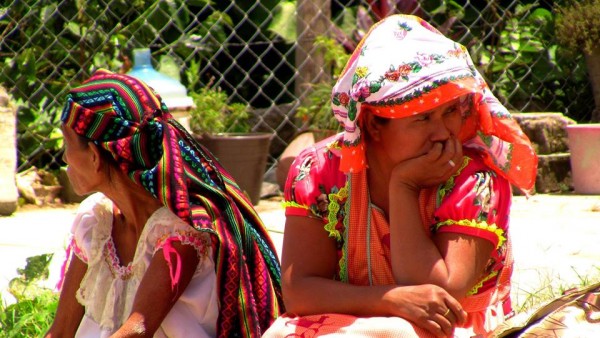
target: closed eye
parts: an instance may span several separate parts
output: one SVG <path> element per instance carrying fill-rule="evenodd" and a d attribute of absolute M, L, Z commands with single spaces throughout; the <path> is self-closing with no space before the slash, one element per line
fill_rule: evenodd
<path fill-rule="evenodd" d="M 431 113 L 423 113 L 421 114 L 420 114 L 415 117 L 415 121 L 428 121 L 430 118 Z"/>
<path fill-rule="evenodd" d="M 446 116 L 452 115 L 460 112 L 459 106 L 457 105 L 453 105 L 446 110 L 443 115 Z"/>

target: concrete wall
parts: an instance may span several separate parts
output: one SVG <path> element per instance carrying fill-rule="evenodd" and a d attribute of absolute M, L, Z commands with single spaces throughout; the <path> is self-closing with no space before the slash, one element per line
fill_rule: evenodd
<path fill-rule="evenodd" d="M 12 105 L 8 94 L 4 88 L 0 87 L 0 139 L 3 142 L 0 142 L 0 215 L 11 215 L 17 208 L 18 195 L 16 186 L 15 175 L 17 159 L 16 138 L 16 111 Z"/>

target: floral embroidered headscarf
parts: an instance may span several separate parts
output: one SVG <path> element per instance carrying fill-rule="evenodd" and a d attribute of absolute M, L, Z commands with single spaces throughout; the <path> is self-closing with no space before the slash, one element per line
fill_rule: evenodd
<path fill-rule="evenodd" d="M 388 118 L 402 118 L 425 112 L 458 98 L 468 101 L 471 106 L 464 115 L 465 120 L 459 137 L 465 146 L 479 149 L 487 165 L 526 193 L 530 193 L 534 186 L 537 167 L 537 158 L 529 140 L 506 109 L 492 93 L 474 65 L 465 47 L 447 38 L 425 21 L 415 16 L 403 15 L 392 15 L 375 24 L 359 44 L 349 60 L 332 91 L 332 106 L 334 115 L 344 128 L 344 141 L 342 147 L 340 170 L 344 172 L 358 172 L 366 167 L 365 147 L 360 128 L 361 111 L 367 108 L 376 115 Z"/>
<path fill-rule="evenodd" d="M 90 140 L 110 154 L 123 172 L 159 200 L 175 214 L 199 231 L 206 231 L 212 235 L 213 256 L 215 260 L 219 297 L 219 317 L 217 323 L 217 337 L 258 337 L 266 330 L 283 309 L 280 284 L 280 267 L 275 248 L 265 227 L 249 200 L 218 161 L 179 124 L 174 120 L 159 96 L 143 82 L 133 77 L 100 69 L 80 86 L 71 90 L 67 96 L 61 119 L 65 126 L 72 128 L 77 134 Z M 180 270 L 175 270 L 171 261 L 171 254 L 176 254 L 168 241 L 162 250 L 170 269 L 172 286 L 176 286 L 179 281 Z"/>

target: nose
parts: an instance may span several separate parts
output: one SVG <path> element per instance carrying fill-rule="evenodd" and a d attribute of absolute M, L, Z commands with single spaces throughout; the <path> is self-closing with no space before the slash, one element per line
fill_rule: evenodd
<path fill-rule="evenodd" d="M 431 124 L 431 142 L 444 142 L 449 139 L 452 135 L 451 130 L 444 119 L 434 119 Z"/>

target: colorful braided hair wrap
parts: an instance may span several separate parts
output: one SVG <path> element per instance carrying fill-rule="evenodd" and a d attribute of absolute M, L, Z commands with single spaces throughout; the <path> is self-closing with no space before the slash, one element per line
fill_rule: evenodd
<path fill-rule="evenodd" d="M 82 85 L 69 92 L 61 118 L 62 122 L 81 136 L 90 140 L 110 154 L 123 172 L 158 199 L 173 212 L 197 230 L 209 232 L 212 236 L 219 298 L 219 314 L 217 329 L 218 337 L 259 337 L 283 310 L 280 282 L 280 267 L 274 246 L 265 227 L 250 202 L 231 177 L 220 165 L 210 152 L 194 140 L 186 130 L 172 118 L 166 106 L 155 92 L 140 80 L 126 75 L 116 74 L 106 70 L 98 70 Z M 178 274 L 170 264 L 173 287 L 178 283 Z M 168 264 L 170 254 L 165 254 Z"/>
<path fill-rule="evenodd" d="M 492 93 L 474 65 L 465 47 L 447 38 L 425 21 L 415 16 L 403 15 L 392 15 L 374 25 L 355 49 L 332 91 L 332 107 L 334 115 L 344 128 L 344 141 L 342 146 L 340 170 L 347 173 L 362 171 L 366 166 L 365 144 L 360 132 L 361 112 L 367 109 L 376 115 L 388 118 L 401 118 L 423 113 L 454 100 L 470 105 L 463 113 L 464 123 L 459 138 L 465 146 L 480 150 L 485 164 L 528 195 L 534 187 L 537 169 L 537 158 L 529 140 L 507 110 Z"/>

